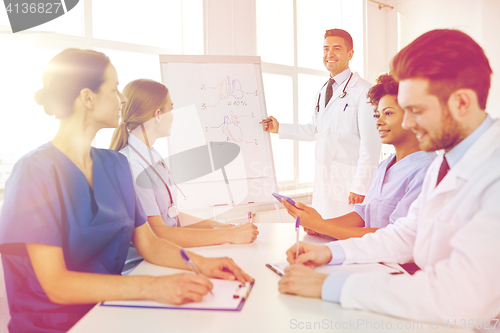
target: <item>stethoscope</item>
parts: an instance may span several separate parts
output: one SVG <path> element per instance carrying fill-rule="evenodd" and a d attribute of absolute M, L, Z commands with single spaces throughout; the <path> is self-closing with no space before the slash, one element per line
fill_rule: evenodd
<path fill-rule="evenodd" d="M 348 79 L 348 80 L 343 89 L 341 95 L 340 93 L 339 98 L 343 99 L 347 94 L 346 90 L 347 86 L 349 83 L 353 75 L 352 71 Z M 319 113 L 319 104 L 321 96 L 321 92 L 320 91 L 318 98 L 316 108 L 316 113 Z M 330 81 L 326 81 L 325 83 L 320 90 L 324 89 L 322 88 Z"/>
<path fill-rule="evenodd" d="M 141 157 L 144 161 L 156 174 L 162 182 L 166 188 L 168 192 L 170 200 L 170 206 L 167 210 L 167 215 L 171 218 L 176 218 L 179 214 L 179 210 L 174 204 L 173 198 L 169 187 L 166 182 L 156 169 L 152 166 L 150 162 L 146 160 L 144 156 L 134 147 L 129 143 L 127 144 L 133 149 L 135 153 Z M 166 169 L 169 174 L 172 181 L 184 198 L 187 198 L 177 185 L 173 179 L 165 165 L 161 161 L 161 165 Z M 149 144 L 144 126 L 142 124 L 141 126 L 146 143 L 149 148 Z M 149 151 L 151 159 L 152 161 L 153 159 L 151 151 Z"/>
<path fill-rule="evenodd" d="M 139 153 L 136 148 L 135 148 L 129 143 L 127 144 L 133 149 L 135 153 L 141 157 L 144 161 L 149 166 L 151 170 L 153 170 L 163 183 L 167 190 L 169 195 L 170 201 L 170 206 L 167 210 L 167 215 L 171 218 L 175 218 L 179 215 L 179 211 L 177 207 L 174 204 L 173 198 L 170 190 L 169 187 L 166 182 L 157 170 L 145 159 L 143 155 Z M 174 181 L 175 186 L 177 186 L 175 183 Z"/>

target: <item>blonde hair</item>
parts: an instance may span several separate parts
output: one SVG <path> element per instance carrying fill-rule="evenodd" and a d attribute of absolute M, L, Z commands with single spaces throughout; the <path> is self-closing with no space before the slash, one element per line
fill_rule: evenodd
<path fill-rule="evenodd" d="M 154 114 L 157 109 L 163 109 L 166 103 L 167 97 L 169 92 L 166 86 L 153 80 L 145 79 L 138 79 L 127 84 L 123 90 L 123 94 L 129 100 L 122 109 L 121 116 L 122 121 L 118 127 L 114 132 L 110 146 L 110 149 L 118 151 L 124 148 L 128 142 L 129 133 L 146 122 L 154 117 Z"/>

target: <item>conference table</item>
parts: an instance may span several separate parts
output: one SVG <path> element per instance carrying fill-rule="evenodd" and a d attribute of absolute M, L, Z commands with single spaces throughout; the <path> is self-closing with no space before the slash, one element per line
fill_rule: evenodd
<path fill-rule="evenodd" d="M 266 267 L 266 263 L 276 263 L 286 261 L 285 251 L 295 243 L 296 235 L 294 223 L 257 223 L 260 234 L 252 244 L 226 244 L 214 246 L 191 248 L 189 250 L 207 257 L 229 256 L 244 270 L 255 279 L 255 284 L 241 311 L 210 311 L 102 306 L 98 304 L 81 319 L 69 332 L 73 333 L 104 332 L 182 332 L 215 333 L 236 332 L 240 333 L 271 332 L 324 331 L 357 332 L 436 332 L 459 331 L 427 322 L 415 322 L 365 311 L 344 309 L 338 304 L 310 298 L 281 294 L 278 290 L 279 276 Z M 159 267 L 144 261 L 130 274 L 166 275 L 184 271 L 177 269 Z M 308 235 L 300 228 L 300 239 L 310 243 L 321 244 L 329 241 L 323 238 Z M 466 329 L 459 332 L 471 332 Z"/>

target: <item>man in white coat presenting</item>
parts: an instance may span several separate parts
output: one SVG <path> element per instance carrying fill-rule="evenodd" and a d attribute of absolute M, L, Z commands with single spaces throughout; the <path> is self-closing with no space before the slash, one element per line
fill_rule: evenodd
<path fill-rule="evenodd" d="M 305 125 L 293 124 L 281 124 L 273 117 L 268 117 L 269 122 L 264 124 L 264 130 L 279 134 L 279 139 L 291 139 L 309 141 L 316 141 L 315 164 L 315 175 L 312 205 L 324 219 L 336 217 L 351 212 L 354 204 L 363 202 L 364 197 L 370 186 L 374 171 L 379 163 L 381 145 L 373 117 L 373 108 L 366 97 L 371 84 L 349 69 L 349 62 L 354 54 L 352 38 L 348 32 L 340 29 L 332 29 L 325 32 L 323 48 L 323 64 L 330 73 L 330 78 L 316 95 L 316 104 L 311 123 Z"/>
<path fill-rule="evenodd" d="M 295 264 L 289 267 L 279 284 L 280 292 L 321 298 L 340 303 L 343 307 L 375 311 L 401 317 L 440 324 L 446 327 L 461 328 L 492 329 L 500 325 L 495 318 L 500 312 L 500 277 L 500 121 L 492 119 L 485 111 L 492 71 L 482 48 L 469 36 L 457 30 L 433 30 L 419 37 L 396 55 L 392 63 L 393 76 L 399 81 L 398 102 L 405 111 L 403 127 L 414 130 L 422 150 L 429 151 L 444 149 L 444 154 L 433 161 L 425 177 L 421 194 L 410 207 L 407 217 L 399 218 L 394 224 L 363 237 L 317 246 L 305 243 L 300 244 L 298 260 L 294 260 L 295 245 L 287 251 L 288 261 Z M 413 274 L 392 275 L 381 273 L 349 274 L 341 269 L 327 276 L 316 272 L 300 263 L 310 266 L 325 264 L 391 262 L 404 263 L 413 261 L 422 269 Z"/>

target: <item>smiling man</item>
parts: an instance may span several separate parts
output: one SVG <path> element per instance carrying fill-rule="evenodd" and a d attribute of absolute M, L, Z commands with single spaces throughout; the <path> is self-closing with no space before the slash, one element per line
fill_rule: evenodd
<path fill-rule="evenodd" d="M 400 218 L 392 225 L 361 238 L 335 242 L 320 246 L 304 243 L 300 243 L 300 254 L 295 261 L 295 244 L 287 251 L 288 261 L 296 264 L 289 267 L 280 283 L 280 292 L 322 298 L 329 301 L 340 302 L 343 307 L 369 310 L 406 318 L 464 328 L 463 323 L 473 323 L 473 328 L 493 329 L 497 325 L 500 312 L 500 286 L 498 279 L 500 260 L 500 121 L 494 120 L 485 112 L 492 71 L 482 48 L 469 36 L 457 30 L 433 30 L 421 36 L 398 53 L 393 60 L 392 71 L 399 84 L 398 102 L 405 111 L 403 127 L 415 131 L 421 149 L 428 151 L 443 149 L 445 153 L 433 161 L 425 177 L 421 194 L 410 207 L 408 215 Z M 375 263 L 380 261 L 403 263 L 414 261 L 421 269 L 414 274 L 393 275 L 381 273 L 349 274 L 341 269 L 327 276 L 316 272 L 300 263 L 312 266 L 327 264 Z"/>
<path fill-rule="evenodd" d="M 351 73 L 349 62 L 354 54 L 352 38 L 348 32 L 340 29 L 332 29 L 325 32 L 323 47 L 323 64 L 330 74 L 330 78 L 317 93 L 311 123 L 303 125 L 295 124 L 281 124 L 272 116 L 267 119 L 272 120 L 264 124 L 264 130 L 279 134 L 280 139 L 289 139 L 309 141 L 316 141 L 315 164 L 315 175 L 312 205 L 324 219 L 331 218 L 346 214 L 353 210 L 354 204 L 363 202 L 364 197 L 370 186 L 374 171 L 378 165 L 381 145 L 372 115 L 373 111 L 366 94 L 372 85 L 355 73 Z"/>

